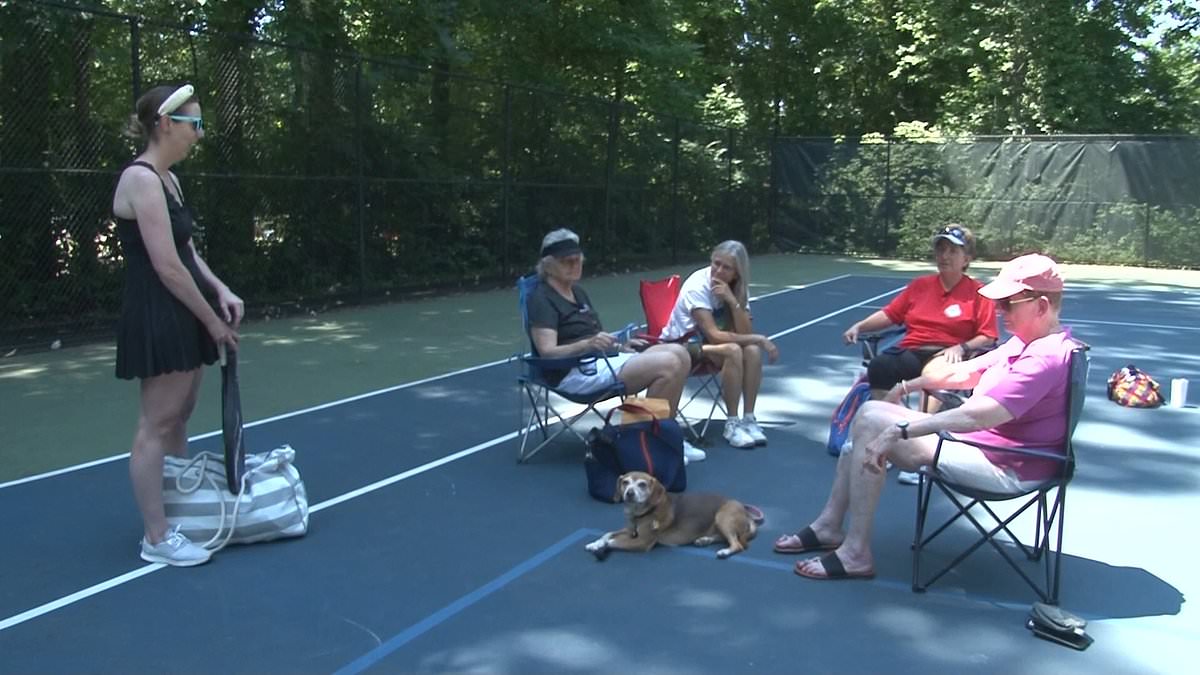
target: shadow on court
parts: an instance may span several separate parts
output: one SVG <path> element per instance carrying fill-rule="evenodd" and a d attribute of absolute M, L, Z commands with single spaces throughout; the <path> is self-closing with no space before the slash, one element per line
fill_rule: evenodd
<path fill-rule="evenodd" d="M 771 541 L 810 522 L 827 496 L 834 460 L 823 450 L 830 412 L 853 378 L 859 358 L 838 339 L 846 324 L 871 310 L 857 305 L 902 287 L 904 279 L 852 277 L 756 301 L 755 326 L 766 334 L 780 333 L 781 362 L 768 368 L 758 408 L 771 443 L 751 452 L 727 447 L 716 422 L 708 433 L 709 460 L 689 467 L 689 491 L 716 491 L 762 507 L 768 519 L 747 553 L 719 562 L 713 549 L 658 549 L 642 555 L 615 553 L 601 564 L 582 548 L 592 537 L 623 524 L 621 509 L 587 497 L 579 442 L 565 435 L 526 465 L 515 465 L 518 398 L 512 364 L 478 369 L 251 427 L 246 438 L 252 451 L 292 443 L 314 507 L 310 533 L 300 540 L 228 549 L 200 569 L 155 571 L 136 561 L 137 516 L 125 492 L 125 462 L 113 462 L 0 490 L 0 526 L 8 535 L 0 559 L 0 672 L 446 672 L 959 672 L 1151 672 L 1169 670 L 1193 652 L 1200 625 L 1182 601 L 1188 591 L 1200 592 L 1190 567 L 1195 494 L 1200 452 L 1179 440 L 1200 437 L 1200 421 L 1192 410 L 1127 411 L 1104 400 L 1104 379 L 1124 362 L 1112 352 L 1133 349 L 1139 366 L 1161 377 L 1200 377 L 1196 362 L 1178 357 L 1196 337 L 1137 324 L 1168 324 L 1175 309 L 1153 321 L 1155 302 L 1126 300 L 1140 320 L 1114 327 L 1104 290 L 1086 290 L 1071 298 L 1064 321 L 1093 346 L 1089 398 L 1076 439 L 1081 463 L 1067 502 L 1063 606 L 1089 618 L 1098 642 L 1083 654 L 1034 639 L 1022 625 L 1033 596 L 993 550 L 981 550 L 923 595 L 910 591 L 915 490 L 888 480 L 876 522 L 876 580 L 819 583 L 792 574 L 796 557 L 771 553 Z M 933 564 L 970 533 L 965 523 L 929 552 Z M 1155 304 L 1193 313 L 1190 296 L 1159 293 Z M 217 449 L 213 438 L 195 442 L 195 449 Z"/>

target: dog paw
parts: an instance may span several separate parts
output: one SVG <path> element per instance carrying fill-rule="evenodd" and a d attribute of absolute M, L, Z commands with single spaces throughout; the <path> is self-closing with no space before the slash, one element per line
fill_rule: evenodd
<path fill-rule="evenodd" d="M 602 537 L 584 546 L 586 550 L 594 555 L 598 560 L 603 561 L 607 556 L 609 552 L 607 537 Z"/>
<path fill-rule="evenodd" d="M 733 555 L 738 552 L 738 551 L 730 547 L 728 548 L 724 548 L 717 551 L 716 555 L 718 559 L 725 559 Z"/>
<path fill-rule="evenodd" d="M 694 546 L 701 547 L 706 547 L 715 543 L 719 539 L 715 536 L 704 536 L 696 539 L 693 543 Z"/>

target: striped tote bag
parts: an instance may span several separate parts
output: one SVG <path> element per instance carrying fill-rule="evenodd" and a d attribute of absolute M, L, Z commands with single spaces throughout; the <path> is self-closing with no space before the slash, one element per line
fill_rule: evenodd
<path fill-rule="evenodd" d="M 305 486 L 294 464 L 295 450 L 285 445 L 266 453 L 248 454 L 242 484 L 231 490 L 227 487 L 223 457 L 212 452 L 201 452 L 191 459 L 166 457 L 164 463 L 164 503 L 167 520 L 192 541 L 211 550 L 218 550 L 229 543 L 243 544 L 304 535 L 308 530 L 309 509 Z"/>

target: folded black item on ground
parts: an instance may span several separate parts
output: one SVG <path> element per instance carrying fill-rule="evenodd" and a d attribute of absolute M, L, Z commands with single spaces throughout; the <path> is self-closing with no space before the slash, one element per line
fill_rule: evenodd
<path fill-rule="evenodd" d="M 1086 620 L 1056 606 L 1039 602 L 1032 606 L 1026 627 L 1038 637 L 1080 650 L 1084 650 L 1093 643 L 1093 638 L 1086 633 Z"/>

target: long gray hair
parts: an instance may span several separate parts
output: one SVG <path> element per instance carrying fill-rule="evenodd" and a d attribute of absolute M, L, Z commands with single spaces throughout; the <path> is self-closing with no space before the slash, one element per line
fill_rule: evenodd
<path fill-rule="evenodd" d="M 717 254 L 732 257 L 737 276 L 737 280 L 731 288 L 739 303 L 744 307 L 748 307 L 748 288 L 750 284 L 750 266 L 748 253 L 746 247 L 738 240 L 727 240 L 717 245 L 712 252 L 712 256 Z"/>

